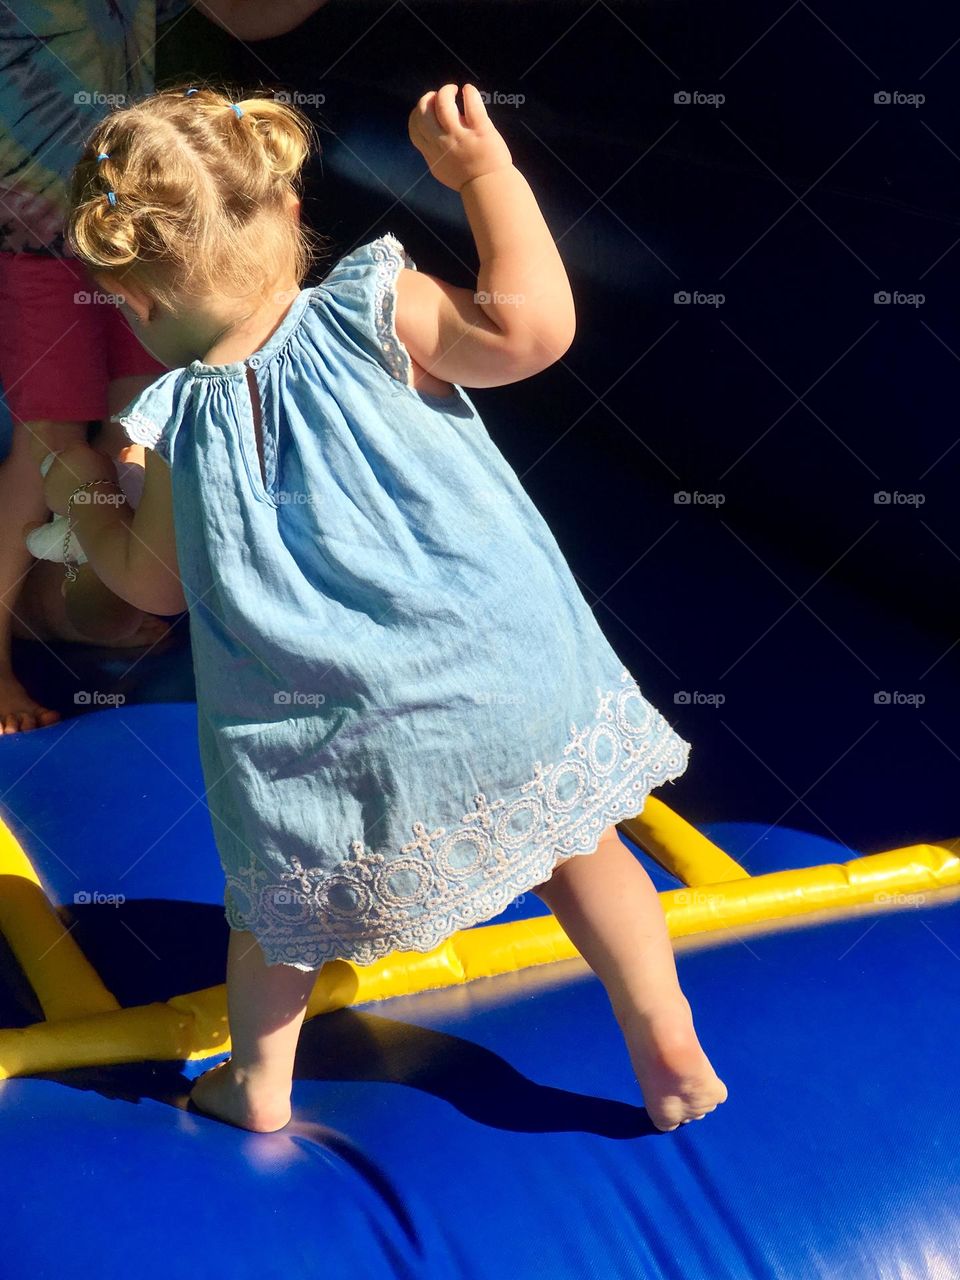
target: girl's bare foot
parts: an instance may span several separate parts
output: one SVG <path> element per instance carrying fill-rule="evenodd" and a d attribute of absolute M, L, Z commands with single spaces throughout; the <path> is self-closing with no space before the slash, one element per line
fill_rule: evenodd
<path fill-rule="evenodd" d="M 0 668 L 0 733 L 5 735 L 40 728 L 52 724 L 61 719 L 61 712 L 45 707 L 30 696 L 9 668 Z"/>
<path fill-rule="evenodd" d="M 255 1072 L 233 1067 L 232 1058 L 207 1071 L 196 1080 L 190 1094 L 190 1100 L 199 1110 L 236 1126 L 255 1132 L 270 1133 L 281 1129 L 290 1121 L 292 1113 L 289 1092 L 285 1093 Z"/>
<path fill-rule="evenodd" d="M 632 1007 L 615 1012 L 626 1041 L 634 1070 L 641 1088 L 647 1112 L 655 1126 L 662 1131 L 670 1131 L 695 1119 L 701 1119 L 727 1099 L 728 1091 L 713 1069 L 697 1038 L 689 1003 L 680 992 L 669 1003 L 651 1013 Z"/>

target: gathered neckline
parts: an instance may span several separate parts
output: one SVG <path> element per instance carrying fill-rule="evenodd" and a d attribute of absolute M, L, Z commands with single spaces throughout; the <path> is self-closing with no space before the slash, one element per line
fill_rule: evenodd
<path fill-rule="evenodd" d="M 315 286 L 310 286 L 300 290 L 273 333 L 261 347 L 242 360 L 220 364 L 207 364 L 199 360 L 192 361 L 186 369 L 196 377 L 232 377 L 245 376 L 248 369 L 256 369 L 271 359 L 292 335 L 302 318 Z"/>
<path fill-rule="evenodd" d="M 196 378 L 236 379 L 246 376 L 249 369 L 258 369 L 271 360 L 294 334 L 304 316 L 313 295 L 326 287 L 323 281 L 316 285 L 303 288 L 292 302 L 286 313 L 273 333 L 261 347 L 242 360 L 220 364 L 208 364 L 199 360 L 192 361 L 186 367 L 186 371 Z M 399 385 L 421 400 L 441 408 L 446 407 L 461 406 L 465 404 L 463 393 L 456 383 L 452 383 L 453 390 L 444 396 L 426 392 L 395 379 Z"/>

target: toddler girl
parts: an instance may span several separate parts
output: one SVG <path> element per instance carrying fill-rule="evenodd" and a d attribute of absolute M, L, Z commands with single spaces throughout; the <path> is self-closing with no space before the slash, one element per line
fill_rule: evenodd
<path fill-rule="evenodd" d="M 496 386 L 529 377 L 562 357 L 575 335 L 571 290 L 548 226 L 475 87 L 448 84 L 423 96 L 409 116 L 409 134 L 438 181 L 460 193 L 481 261 L 475 289 L 458 288 L 419 270 L 388 231 L 346 254 L 316 288 L 302 288 L 311 242 L 299 222 L 297 184 L 309 144 L 308 126 L 295 109 L 257 96 L 235 102 L 210 89 L 163 92 L 110 115 L 93 133 L 74 178 L 69 234 L 78 257 L 116 295 L 144 345 L 171 368 L 118 416 L 131 440 L 147 446 L 145 487 L 134 514 L 98 453 L 78 446 L 59 453 L 44 482 L 51 510 L 68 515 L 83 551 L 107 585 L 140 608 L 167 614 L 189 607 L 205 789 L 226 885 L 228 1007 L 233 1056 L 196 1080 L 190 1099 L 200 1110 L 252 1131 L 276 1131 L 289 1121 L 294 1052 L 317 969 L 334 957 L 366 965 L 394 951 L 430 952 L 454 932 L 492 918 L 527 889 L 543 898 L 608 992 L 654 1125 L 667 1130 L 712 1111 L 727 1095 L 697 1040 L 656 889 L 613 825 L 641 811 L 648 792 L 685 771 L 689 747 L 645 697 L 608 644 L 548 528 L 489 435 L 465 387 Z"/>

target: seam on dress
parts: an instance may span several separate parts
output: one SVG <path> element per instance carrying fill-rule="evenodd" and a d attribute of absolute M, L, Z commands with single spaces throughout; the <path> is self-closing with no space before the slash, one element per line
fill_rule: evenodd
<path fill-rule="evenodd" d="M 621 689 L 597 690 L 598 706 L 591 722 L 579 730 L 574 723 L 559 761 L 533 763 L 531 776 L 512 801 L 476 794 L 473 809 L 451 830 L 420 820 L 413 824 L 414 839 L 391 856 L 366 851 L 360 839 L 351 840 L 352 855 L 329 873 L 303 867 L 296 857 L 276 881 L 251 856 L 247 866 L 226 875 L 225 912 L 231 929 L 253 931 L 268 963 L 313 970 L 334 957 L 366 966 L 394 951 L 430 952 L 453 933 L 499 914 L 514 898 L 546 880 L 563 859 L 595 851 L 602 833 L 610 823 L 639 814 L 650 791 L 685 772 L 691 747 L 644 697 L 627 668 L 621 669 Z M 480 884 L 464 889 L 464 883 L 480 874 Z M 640 720 L 629 718 L 632 703 Z M 238 899 L 251 904 L 245 913 Z"/>

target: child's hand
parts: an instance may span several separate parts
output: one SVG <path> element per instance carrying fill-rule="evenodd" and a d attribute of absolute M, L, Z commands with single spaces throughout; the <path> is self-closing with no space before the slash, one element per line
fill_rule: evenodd
<path fill-rule="evenodd" d="M 59 515 L 66 515 L 69 496 L 78 486 L 95 479 L 107 479 L 116 480 L 116 470 L 109 456 L 84 444 L 75 444 L 57 453 L 43 481 L 44 498 L 50 510 Z"/>
<path fill-rule="evenodd" d="M 492 171 L 511 166 L 512 158 L 506 143 L 489 118 L 479 90 L 470 83 L 463 86 L 464 117 L 460 113 L 456 104 L 457 84 L 444 84 L 439 91 L 430 91 L 422 96 L 408 118 L 408 130 L 410 139 L 426 160 L 434 177 L 444 185 L 458 192 L 467 181 Z"/>

